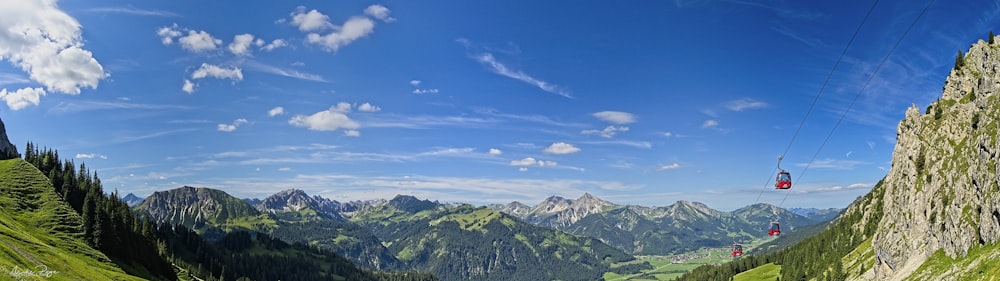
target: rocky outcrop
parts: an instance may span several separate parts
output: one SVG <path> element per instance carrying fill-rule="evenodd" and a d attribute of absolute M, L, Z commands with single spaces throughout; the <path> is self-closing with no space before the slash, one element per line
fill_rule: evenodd
<path fill-rule="evenodd" d="M 245 202 L 222 191 L 213 189 L 186 186 L 172 190 L 155 192 L 136 206 L 137 210 L 146 214 L 157 223 L 182 224 L 189 228 L 200 229 L 207 226 L 224 225 L 228 220 L 243 217 L 252 217 L 258 215 L 258 211 Z"/>
<path fill-rule="evenodd" d="M 533 224 L 560 229 L 568 226 L 591 214 L 596 214 L 619 206 L 594 196 L 588 193 L 586 193 L 576 200 L 567 199 L 557 196 L 552 196 L 535 206 L 521 218 Z"/>
<path fill-rule="evenodd" d="M 876 258 L 874 277 L 880 280 L 898 280 L 909 276 L 932 254 L 940 249 L 950 257 L 964 256 L 972 246 L 997 243 L 1000 238 L 1000 151 L 1000 95 L 1000 45 L 987 43 L 982 40 L 972 46 L 962 65 L 951 72 L 945 83 L 942 98 L 932 104 L 922 113 L 914 106 L 908 109 L 897 130 L 897 144 L 893 154 L 892 167 L 884 180 L 885 188 L 883 218 L 873 240 L 873 248 Z"/>
<path fill-rule="evenodd" d="M 310 209 L 315 212 L 318 216 L 330 219 L 339 220 L 344 219 L 339 215 L 341 203 L 318 196 L 311 197 L 301 190 L 297 189 L 289 189 L 277 193 L 266 198 L 255 205 L 256 209 L 262 212 L 275 214 L 289 212 L 298 212 Z"/>
<path fill-rule="evenodd" d="M 7 136 L 3 122 L 0 119 L 0 160 L 4 160 L 16 158 L 19 158 L 20 156 L 16 148 L 9 140 Z"/>

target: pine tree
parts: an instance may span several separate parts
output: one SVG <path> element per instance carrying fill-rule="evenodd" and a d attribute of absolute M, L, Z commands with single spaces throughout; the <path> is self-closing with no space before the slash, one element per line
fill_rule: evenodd
<path fill-rule="evenodd" d="M 954 69 L 956 70 L 960 70 L 960 68 L 964 66 L 964 57 L 965 57 L 962 51 L 960 50 L 959 50 L 955 60 Z"/>
<path fill-rule="evenodd" d="M 994 38 L 995 36 L 992 30 L 990 30 L 989 33 L 988 43 L 991 44 L 995 43 L 994 42 Z"/>

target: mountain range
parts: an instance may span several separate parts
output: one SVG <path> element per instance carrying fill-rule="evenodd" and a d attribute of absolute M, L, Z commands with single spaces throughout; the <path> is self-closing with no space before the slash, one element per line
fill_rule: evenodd
<path fill-rule="evenodd" d="M 550 227 L 574 234 L 596 238 L 625 252 L 638 255 L 663 255 L 690 251 L 705 247 L 726 247 L 734 241 L 750 241 L 767 237 L 766 230 L 772 221 L 778 222 L 785 231 L 794 231 L 798 228 L 826 221 L 830 216 L 806 217 L 772 205 L 760 203 L 744 207 L 731 212 L 718 211 L 698 202 L 679 201 L 671 205 L 660 207 L 649 207 L 629 205 L 618 205 L 586 193 L 575 200 L 552 196 L 532 207 L 519 202 L 514 202 L 504 205 L 489 205 L 490 208 L 503 212 L 540 226 Z"/>
<path fill-rule="evenodd" d="M 685 252 L 705 247 L 726 247 L 735 240 L 747 242 L 767 237 L 766 229 L 771 221 L 780 221 L 786 232 L 820 222 L 768 204 L 755 204 L 729 212 L 714 210 L 701 203 L 682 201 L 663 207 L 650 207 L 615 204 L 587 193 L 573 200 L 553 196 L 532 207 L 516 201 L 505 205 L 475 206 L 464 204 L 447 204 L 400 195 L 390 200 L 377 200 L 341 202 L 307 194 L 297 189 L 285 190 L 262 199 L 238 199 L 222 191 L 205 188 L 184 187 L 155 193 L 134 208 L 139 212 L 148 214 L 155 222 L 186 225 L 211 240 L 221 238 L 226 233 L 240 230 L 264 233 L 286 241 L 302 243 L 328 249 L 351 259 L 363 267 L 384 270 L 413 270 L 432 273 L 444 280 L 513 280 L 536 279 L 592 280 L 607 271 L 611 263 L 632 260 L 632 255 L 659 255 Z"/>

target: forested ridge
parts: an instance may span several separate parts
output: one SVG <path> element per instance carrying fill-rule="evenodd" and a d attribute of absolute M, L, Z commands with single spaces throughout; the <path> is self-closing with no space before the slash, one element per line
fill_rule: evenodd
<path fill-rule="evenodd" d="M 847 276 L 842 258 L 855 250 L 858 246 L 872 238 L 882 217 L 882 197 L 885 192 L 882 180 L 873 187 L 871 192 L 855 201 L 852 205 L 858 208 L 846 211 L 822 233 L 805 239 L 790 247 L 771 253 L 759 255 L 747 255 L 738 260 L 720 265 L 707 265 L 701 266 L 675 280 L 686 280 L 728 280 L 737 274 L 770 263 L 782 266 L 780 280 L 845 280 Z M 864 268 L 857 270 L 863 272 Z"/>
<path fill-rule="evenodd" d="M 56 194 L 83 218 L 83 236 L 88 245 L 102 252 L 128 274 L 152 280 L 188 280 L 192 278 L 203 280 L 369 280 L 387 281 L 438 280 L 433 275 L 418 273 L 394 273 L 376 272 L 358 268 L 348 260 L 332 252 L 299 244 L 289 244 L 262 234 L 243 232 L 231 232 L 215 243 L 208 242 L 185 226 L 157 225 L 147 218 L 137 216 L 118 196 L 117 191 L 106 194 L 98 176 L 81 163 L 78 168 L 72 160 L 61 160 L 56 150 L 40 147 L 29 142 L 25 148 L 24 159 L 48 177 Z"/>

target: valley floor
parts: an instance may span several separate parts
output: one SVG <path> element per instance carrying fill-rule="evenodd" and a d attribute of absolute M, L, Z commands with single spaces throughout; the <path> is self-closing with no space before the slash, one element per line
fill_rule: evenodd
<path fill-rule="evenodd" d="M 711 264 L 719 264 L 732 261 L 731 248 L 704 248 L 699 250 L 675 255 L 659 256 L 636 256 L 637 260 L 623 264 L 647 262 L 652 265 L 652 269 L 646 270 L 636 274 L 618 274 L 611 272 L 604 273 L 604 279 L 608 281 L 649 281 L 672 280 L 702 265 Z M 746 251 L 766 241 L 766 240 L 744 245 Z"/>

